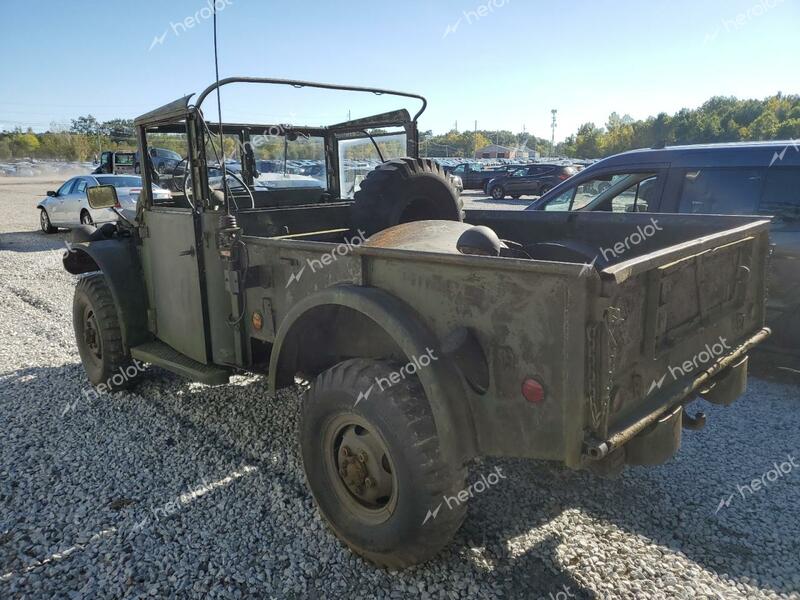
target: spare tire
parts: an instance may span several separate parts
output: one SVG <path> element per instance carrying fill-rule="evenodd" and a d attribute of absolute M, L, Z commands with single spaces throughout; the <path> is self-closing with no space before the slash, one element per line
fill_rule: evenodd
<path fill-rule="evenodd" d="M 382 163 L 367 175 L 355 195 L 352 216 L 355 227 L 368 236 L 401 223 L 423 220 L 442 220 L 463 221 L 463 202 L 450 183 L 446 174 L 438 163 L 429 159 L 400 158 Z"/>

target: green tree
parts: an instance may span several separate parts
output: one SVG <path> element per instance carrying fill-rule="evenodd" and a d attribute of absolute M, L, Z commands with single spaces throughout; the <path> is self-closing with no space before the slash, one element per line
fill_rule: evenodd
<path fill-rule="evenodd" d="M 95 117 L 91 115 L 81 116 L 71 121 L 72 125 L 70 130 L 74 133 L 86 135 L 98 135 L 101 131 L 100 125 Z"/>
<path fill-rule="evenodd" d="M 30 130 L 25 133 L 17 133 L 13 135 L 10 146 L 14 156 L 19 158 L 24 157 L 30 157 L 34 155 L 40 144 L 38 139 L 34 133 Z"/>

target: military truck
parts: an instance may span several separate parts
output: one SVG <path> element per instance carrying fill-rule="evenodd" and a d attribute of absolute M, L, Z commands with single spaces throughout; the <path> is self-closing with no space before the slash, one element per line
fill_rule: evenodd
<path fill-rule="evenodd" d="M 105 151 L 101 153 L 99 164 L 92 172 L 94 174 L 133 174 L 136 170 L 134 164 L 135 158 L 135 154 L 131 152 L 121 152 Z"/>
<path fill-rule="evenodd" d="M 468 497 L 500 479 L 477 470 L 478 483 L 467 484 L 467 469 L 480 456 L 545 459 L 608 476 L 629 465 L 658 465 L 678 451 L 683 428 L 700 429 L 706 417 L 686 407 L 697 397 L 726 406 L 745 390 L 748 351 L 770 334 L 763 326 L 769 222 L 752 217 L 619 213 L 557 213 L 486 210 L 464 212 L 444 173 L 434 162 L 418 158 L 418 120 L 427 103 L 422 96 L 388 90 L 285 80 L 235 77 L 212 84 L 193 103 L 189 95 L 135 119 L 141 155 L 147 155 L 151 139 L 183 141 L 186 152 L 171 174 L 146 169 L 136 218 L 96 230 L 80 229 L 63 264 L 78 275 L 73 314 L 77 346 L 90 383 L 110 389 L 130 384 L 131 361 L 150 363 L 211 386 L 225 384 L 235 372 L 262 373 L 272 390 L 304 384 L 298 435 L 306 478 L 318 508 L 333 533 L 357 553 L 381 566 L 402 567 L 432 558 L 452 538 L 465 517 Z M 222 86 L 256 84 L 361 92 L 422 104 L 414 116 L 405 108 L 328 126 L 300 127 L 274 124 L 212 123 L 204 117 L 203 103 Z M 325 174 L 276 185 L 255 168 L 266 146 L 289 148 L 295 156 L 325 161 Z M 236 139 L 242 171 L 225 173 L 221 137 Z M 366 154 L 382 161 L 355 187 L 350 172 Z M 113 186 L 88 190 L 93 207 L 113 207 Z M 151 184 L 173 178 L 171 198 L 154 199 Z"/>

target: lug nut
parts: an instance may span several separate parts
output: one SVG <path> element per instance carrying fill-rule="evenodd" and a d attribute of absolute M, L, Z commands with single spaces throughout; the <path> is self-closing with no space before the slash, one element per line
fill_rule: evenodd
<path fill-rule="evenodd" d="M 342 449 L 342 454 L 347 457 L 351 455 L 351 451 L 349 447 L 347 446 L 343 446 Z"/>
<path fill-rule="evenodd" d="M 364 483 L 365 484 L 367 488 L 371 488 L 375 486 L 375 482 L 372 478 L 369 477 L 365 478 Z"/>
<path fill-rule="evenodd" d="M 366 463 L 367 461 L 368 456 L 367 455 L 364 451 L 361 451 L 358 457 L 360 462 L 362 463 Z"/>

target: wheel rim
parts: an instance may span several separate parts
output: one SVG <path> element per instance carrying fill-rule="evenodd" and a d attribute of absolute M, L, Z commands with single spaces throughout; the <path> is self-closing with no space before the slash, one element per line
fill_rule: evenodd
<path fill-rule="evenodd" d="M 333 482 L 333 487 L 342 504 L 359 519 L 370 524 L 378 524 L 388 519 L 393 513 L 397 505 L 398 487 L 394 465 L 385 442 L 373 425 L 357 415 L 339 415 L 330 422 L 323 437 L 326 467 Z"/>
<path fill-rule="evenodd" d="M 102 361 L 102 338 L 100 334 L 100 329 L 94 312 L 91 307 L 86 307 L 84 314 L 83 341 L 92 358 L 97 361 Z"/>
<path fill-rule="evenodd" d="M 82 217 L 81 218 L 81 223 L 85 225 L 92 225 L 93 221 L 91 217 L 88 213 L 83 213 Z"/>
<path fill-rule="evenodd" d="M 49 219 L 46 213 L 46 211 L 42 210 L 40 212 L 40 223 L 42 230 L 46 230 L 49 229 Z"/>
<path fill-rule="evenodd" d="M 499 188 L 495 188 L 492 193 L 492 196 L 496 199 L 501 199 L 504 195 L 501 189 Z"/>

